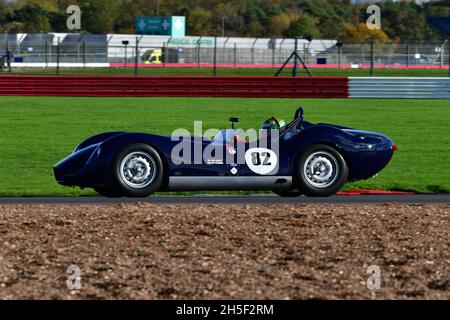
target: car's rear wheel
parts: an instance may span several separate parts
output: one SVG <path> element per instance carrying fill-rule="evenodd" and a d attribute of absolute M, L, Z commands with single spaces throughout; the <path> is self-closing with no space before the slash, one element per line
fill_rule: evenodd
<path fill-rule="evenodd" d="M 290 190 L 273 190 L 273 194 L 274 193 L 281 197 L 297 197 L 303 194 L 303 193 L 301 190 L 297 189 L 294 189 Z"/>
<path fill-rule="evenodd" d="M 148 145 L 141 143 L 136 143 L 126 147 L 118 153 L 114 160 L 113 167 L 113 179 L 115 188 L 128 197 L 147 197 L 160 189 L 163 181 L 163 167 L 161 157 L 155 149 Z"/>
<path fill-rule="evenodd" d="M 333 195 L 340 190 L 347 180 L 349 170 L 345 160 L 339 152 L 333 148 L 329 146 L 321 144 L 310 146 L 302 156 L 301 156 L 298 167 L 298 179 L 299 189 L 303 191 L 305 195 L 312 197 L 325 197 Z"/>

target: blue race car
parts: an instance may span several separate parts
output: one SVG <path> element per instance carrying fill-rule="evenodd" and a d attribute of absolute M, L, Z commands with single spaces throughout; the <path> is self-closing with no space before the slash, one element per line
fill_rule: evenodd
<path fill-rule="evenodd" d="M 247 137 L 242 138 L 239 131 L 233 128 L 238 118 L 230 118 L 232 129 L 219 130 L 213 138 L 186 135 L 166 136 L 142 133 L 110 132 L 93 136 L 78 145 L 70 156 L 56 164 L 54 168 L 55 177 L 58 183 L 65 186 L 78 186 L 82 188 L 94 188 L 100 195 L 108 197 L 146 197 L 156 192 L 173 191 L 251 190 L 269 190 L 283 197 L 290 197 L 302 195 L 323 197 L 332 195 L 339 191 L 345 183 L 369 178 L 377 174 L 388 164 L 397 148 L 390 139 L 382 134 L 358 130 L 330 124 L 311 124 L 303 119 L 303 108 L 297 108 L 293 121 L 288 124 L 273 118 L 267 120 L 260 131 L 265 133 L 252 140 Z"/>

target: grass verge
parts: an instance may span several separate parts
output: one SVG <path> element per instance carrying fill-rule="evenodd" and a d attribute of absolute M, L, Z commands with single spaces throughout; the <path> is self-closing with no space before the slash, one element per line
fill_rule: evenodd
<path fill-rule="evenodd" d="M 48 97 L 0 97 L 0 196 L 75 195 L 89 195 L 92 191 L 60 187 L 53 179 L 52 167 L 57 161 L 67 156 L 77 144 L 91 135 L 105 131 L 121 130 L 149 132 L 160 134 L 170 134 L 175 128 L 185 128 L 192 131 L 194 120 L 203 120 L 204 129 L 229 127 L 227 120 L 230 116 L 240 117 L 241 128 L 258 128 L 265 119 L 274 115 L 290 121 L 297 105 L 305 106 L 306 119 L 313 122 L 329 122 L 362 129 L 381 132 L 391 137 L 400 148 L 390 165 L 377 177 L 349 185 L 345 188 L 371 188 L 391 190 L 409 190 L 421 192 L 450 192 L 450 186 L 450 128 L 449 124 L 450 112 L 448 100 L 422 100 L 314 99 L 250 99 L 228 98 L 70 98 Z"/>

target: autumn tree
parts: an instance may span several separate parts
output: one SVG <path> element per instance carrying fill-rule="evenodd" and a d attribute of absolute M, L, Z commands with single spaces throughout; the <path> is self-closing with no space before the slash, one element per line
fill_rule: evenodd
<path fill-rule="evenodd" d="M 389 43 L 389 37 L 385 34 L 383 30 L 377 29 L 369 29 L 365 23 L 360 23 L 356 25 L 347 25 L 345 28 L 344 39 L 346 42 L 363 44 L 368 43 L 374 38 L 375 42 L 379 44 L 385 44 Z"/>

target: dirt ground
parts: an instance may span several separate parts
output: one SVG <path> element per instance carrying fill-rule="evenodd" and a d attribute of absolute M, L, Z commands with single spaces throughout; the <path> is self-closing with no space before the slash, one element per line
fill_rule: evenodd
<path fill-rule="evenodd" d="M 307 205 L 261 206 L 253 205 L 189 206 L 161 206 L 139 203 L 131 205 L 101 206 L 19 206 L 0 206 L 0 299 L 355 299 L 450 299 L 450 205 Z M 67 284 L 78 284 L 72 272 L 79 268 L 81 289 L 68 289 Z M 368 270 L 380 270 L 381 289 L 369 289 L 367 283 L 376 286 L 377 272 L 368 274 Z M 68 271 L 71 264 L 77 267 Z"/>

